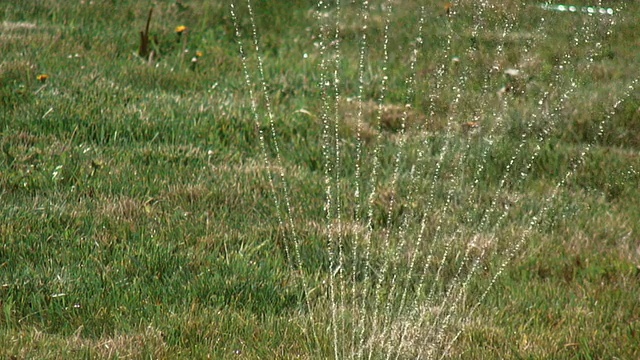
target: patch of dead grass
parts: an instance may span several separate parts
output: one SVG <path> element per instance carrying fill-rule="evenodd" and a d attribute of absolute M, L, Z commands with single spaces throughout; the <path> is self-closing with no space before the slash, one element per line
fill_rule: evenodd
<path fill-rule="evenodd" d="M 120 221 L 132 223 L 139 221 L 140 218 L 148 216 L 148 214 L 152 212 L 153 208 L 151 202 L 125 196 L 120 196 L 113 198 L 103 198 L 98 200 L 99 207 L 97 213 L 97 215 Z"/>
<path fill-rule="evenodd" d="M 203 184 L 182 184 L 178 185 L 170 185 L 166 192 L 164 197 L 168 198 L 172 203 L 176 201 L 186 202 L 190 204 L 198 203 L 204 199 L 210 192 L 209 188 Z"/>
<path fill-rule="evenodd" d="M 407 106 L 398 104 L 379 104 L 371 100 L 363 101 L 361 104 L 357 99 L 348 98 L 339 105 L 345 124 L 355 132 L 359 110 L 362 109 L 362 120 L 365 125 L 362 130 L 368 130 L 376 134 L 379 122 L 379 129 L 386 132 L 397 133 L 403 130 L 403 123 L 405 131 L 415 130 L 425 123 L 427 117 L 423 114 Z M 367 139 L 368 132 L 364 131 L 363 138 Z"/>
<path fill-rule="evenodd" d="M 347 235 L 358 237 L 363 236 L 367 231 L 365 225 L 352 221 L 338 221 L 334 219 L 330 225 L 320 223 L 316 221 L 310 221 L 305 223 L 304 229 L 311 229 L 325 236 L 329 236 L 330 235 L 334 237 L 340 236 Z"/>
<path fill-rule="evenodd" d="M 19 21 L 20 22 L 4 21 L 0 24 L 0 31 L 5 32 L 21 30 L 29 30 L 36 29 L 37 25 L 34 23 Z"/>
<path fill-rule="evenodd" d="M 258 175 L 266 172 L 270 172 L 274 174 L 284 174 L 287 178 L 296 177 L 301 175 L 301 168 L 298 166 L 286 166 L 286 167 L 273 164 L 265 164 L 265 162 L 257 160 L 249 160 L 241 164 L 230 164 L 226 163 L 216 164 L 210 169 L 215 173 L 221 173 L 226 174 L 230 173 L 234 174 L 253 175 Z"/>
<path fill-rule="evenodd" d="M 4 86 L 5 84 L 18 83 L 27 83 L 34 80 L 37 69 L 36 65 L 28 61 L 20 60 L 16 61 L 8 61 L 0 63 L 0 84 Z"/>
<path fill-rule="evenodd" d="M 94 340 L 84 339 L 79 336 L 67 340 L 67 343 L 70 348 L 89 348 L 96 353 L 98 357 L 107 359 L 118 358 L 122 359 L 131 358 L 141 358 L 146 350 L 152 352 L 154 358 L 159 358 L 164 356 L 166 352 L 166 344 L 164 341 L 164 335 L 158 330 L 150 326 L 141 332 L 130 334 L 118 334 L 112 337 L 107 337 Z"/>
<path fill-rule="evenodd" d="M 78 329 L 74 335 L 64 337 L 59 335 L 46 333 L 35 329 L 22 331 L 13 336 L 8 343 L 9 347 L 1 350 L 0 354 L 8 355 L 7 359 L 50 358 L 64 358 L 72 354 L 82 353 L 88 351 L 92 358 L 107 359 L 138 359 L 151 354 L 154 359 L 167 357 L 167 346 L 164 340 L 164 335 L 156 328 L 150 326 L 141 331 L 125 334 L 120 334 L 93 339 L 86 338 L 81 335 L 82 327 Z"/>

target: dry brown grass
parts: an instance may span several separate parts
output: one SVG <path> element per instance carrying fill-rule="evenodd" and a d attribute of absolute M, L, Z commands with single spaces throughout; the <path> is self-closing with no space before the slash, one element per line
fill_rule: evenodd
<path fill-rule="evenodd" d="M 43 332 L 37 329 L 24 330 L 13 336 L 9 343 L 9 348 L 2 349 L 13 355 L 7 359 L 61 359 L 72 358 L 81 353 L 91 354 L 91 358 L 106 359 L 138 359 L 152 354 L 153 358 L 158 359 L 167 357 L 167 346 L 164 340 L 164 335 L 154 327 L 150 326 L 140 331 L 126 334 L 124 333 L 93 339 L 82 336 L 82 326 L 78 329 L 73 336 L 62 336 Z"/>
<path fill-rule="evenodd" d="M 152 202 L 147 201 L 122 195 L 114 198 L 104 198 L 99 201 L 100 207 L 98 208 L 97 215 L 110 219 L 132 223 L 139 221 L 142 218 L 147 216 L 152 210 Z"/>

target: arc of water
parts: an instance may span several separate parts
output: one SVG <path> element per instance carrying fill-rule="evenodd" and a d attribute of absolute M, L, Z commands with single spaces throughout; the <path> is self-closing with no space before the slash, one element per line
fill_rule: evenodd
<path fill-rule="evenodd" d="M 369 17 L 369 2 L 364 0 L 359 8 L 358 17 L 362 19 L 362 33 L 359 40 L 358 59 L 358 84 L 357 97 L 356 142 L 355 182 L 354 186 L 354 190 L 356 224 L 360 222 L 360 196 L 361 190 L 360 185 L 361 181 L 362 149 L 363 106 L 365 58 L 367 43 L 366 29 Z M 355 234 L 356 239 L 352 247 L 352 266 L 351 311 L 356 311 L 357 287 L 357 243 L 359 239 L 359 232 Z M 356 330 L 355 326 L 351 326 L 352 330 L 350 345 L 351 349 L 351 359 L 355 358 L 356 354 L 355 350 L 357 341 L 356 336 Z M 357 311 L 354 315 L 356 317 Z"/>
<path fill-rule="evenodd" d="M 530 167 L 531 162 L 534 160 L 537 155 L 535 153 L 531 158 L 528 166 L 527 167 L 527 172 Z M 501 214 L 501 218 L 498 222 L 498 223 L 506 216 L 506 212 L 503 212 L 502 216 Z M 477 171 L 476 174 L 476 179 L 473 184 L 477 184 L 477 178 L 480 171 Z M 486 155 L 483 155 L 483 161 L 486 160 Z M 566 97 L 566 94 L 565 95 Z"/>
<path fill-rule="evenodd" d="M 275 184 L 274 176 L 271 172 L 272 164 L 269 158 L 264 133 L 261 127 L 257 101 L 253 89 L 253 84 L 249 75 L 248 64 L 248 59 L 243 42 L 234 2 L 230 3 L 230 12 L 235 30 L 235 34 L 239 44 L 239 48 L 245 81 L 251 101 L 251 107 L 256 126 L 259 130 L 259 136 L 264 163 L 267 168 L 269 182 L 273 200 L 276 207 L 276 214 L 280 228 L 286 228 L 285 223 L 289 227 L 292 235 L 295 255 L 291 257 L 290 248 L 285 238 L 284 242 L 285 252 L 289 262 L 299 269 L 303 269 L 300 247 L 300 240 L 293 222 L 291 203 L 288 185 L 284 172 L 284 168 L 279 146 L 271 103 L 268 93 L 262 58 L 260 54 L 260 48 L 251 0 L 247 0 L 246 4 L 249 14 L 252 31 L 252 38 L 257 60 L 260 77 L 260 84 L 264 93 L 263 97 L 267 111 L 267 117 L 276 155 L 276 167 L 279 171 L 279 178 L 283 185 L 285 220 L 282 215 L 281 206 Z M 303 274 L 301 279 L 305 296 L 305 303 L 308 309 L 311 323 L 315 323 L 310 300 L 308 282 Z M 313 324 L 311 329 L 313 341 L 318 345 L 319 341 Z"/>
<path fill-rule="evenodd" d="M 491 288 L 508 263 L 515 255 L 530 233 L 535 222 L 531 222 L 529 227 L 522 235 L 516 245 L 508 249 L 508 253 L 504 262 L 494 277 L 487 289 L 481 297 L 483 300 Z M 468 285 L 479 266 L 479 259 L 485 256 L 484 248 L 478 259 L 473 263 L 472 268 L 465 281 L 461 283 L 460 287 L 457 286 L 454 304 L 457 304 L 465 293 Z M 569 171 L 565 177 L 556 187 L 552 195 L 547 198 L 547 204 L 534 218 L 540 218 L 548 211 L 550 201 L 554 199 L 560 186 L 565 183 L 567 179 L 575 173 L 577 165 L 575 163 L 573 169 Z M 570 91 L 564 93 L 560 100 L 560 104 L 554 108 L 553 117 L 556 117 L 569 97 L 569 93 L 573 91 L 578 87 L 574 80 L 572 82 Z M 528 176 L 528 172 L 538 154 L 540 149 L 537 148 L 529 160 L 526 166 L 526 172 L 521 174 L 521 181 Z M 448 324 L 448 321 L 456 310 L 457 305 L 453 305 L 449 310 L 444 322 Z M 583 161 L 584 157 L 591 145 L 589 144 L 586 149 L 578 156 L 579 163 Z M 497 227 L 507 215 L 506 210 L 499 218 L 493 228 Z M 589 37 L 590 32 L 588 28 L 583 28 L 585 37 Z M 455 283 L 459 285 L 459 277 L 461 266 L 456 277 Z M 449 290 L 445 298 L 450 299 L 452 294 Z M 603 132 L 603 123 L 601 122 L 599 126 L 600 131 Z M 468 258 L 468 251 L 464 258 L 466 262 Z M 559 73 L 555 77 L 557 82 L 560 76 Z M 442 335 L 438 335 L 438 340 L 442 339 Z M 480 304 L 478 303 L 474 306 L 474 310 Z M 542 106 L 543 100 L 538 103 Z M 537 140 L 542 141 L 543 137 Z M 483 219 L 483 224 L 487 223 Z M 616 107 L 619 105 L 616 102 Z M 451 290 L 455 289 L 452 286 Z M 493 209 L 494 205 L 490 207 Z M 588 59 L 592 56 L 591 54 Z"/>
<path fill-rule="evenodd" d="M 542 9 L 561 12 L 572 12 L 570 13 L 581 12 L 586 13 L 591 15 L 595 14 L 604 15 L 614 15 L 615 12 L 613 8 L 607 8 L 599 6 L 579 6 L 573 5 L 551 4 L 542 4 L 538 6 Z"/>
<path fill-rule="evenodd" d="M 398 230 L 399 243 L 395 248 L 390 259 L 383 264 L 384 268 L 388 268 L 389 264 L 395 266 L 392 270 L 391 286 L 388 292 L 384 307 L 384 317 L 382 329 L 380 337 L 383 339 L 383 347 L 387 346 L 385 342 L 386 337 L 386 333 L 389 329 L 393 311 L 393 299 L 396 294 L 396 288 L 398 284 L 398 269 L 397 265 L 400 252 L 407 245 L 407 231 L 409 226 L 410 216 L 407 215 L 403 218 Z M 409 64 L 409 73 L 405 80 L 406 91 L 405 96 L 405 105 L 401 118 L 401 126 L 399 146 L 395 159 L 394 177 L 392 183 L 395 189 L 399 175 L 400 163 L 403 155 L 402 152 L 406 143 L 405 135 L 406 123 L 409 115 L 408 111 L 411 107 L 410 103 L 413 98 L 416 91 L 416 67 L 419 57 L 418 47 L 422 44 L 417 40 L 410 50 L 412 55 Z M 410 203 L 412 202 L 416 192 L 417 184 L 415 166 L 410 173 L 409 182 L 410 189 L 406 199 Z M 421 6 L 420 17 L 417 27 L 417 39 L 421 39 L 423 35 L 423 26 L 424 28 L 426 10 L 424 5 Z M 389 209 L 387 216 L 387 222 L 391 223 L 391 209 Z M 387 244 L 390 236 L 390 228 L 385 235 Z M 392 350 L 392 344 L 387 347 Z M 389 351 L 386 358 L 390 357 Z M 383 280 L 382 275 L 379 284 Z"/>
<path fill-rule="evenodd" d="M 436 164 L 436 170 L 432 181 L 428 204 L 423 216 L 422 217 L 421 227 L 416 244 L 417 249 L 421 247 L 424 232 L 426 225 L 426 213 L 430 212 L 432 207 L 434 193 L 439 176 L 439 168 L 442 163 L 447 152 L 450 136 L 446 136 L 447 140 L 441 154 L 440 158 Z M 409 325 L 405 323 L 402 327 L 400 339 L 396 348 L 396 359 L 400 354 L 400 350 L 403 346 Z M 461 92 L 467 77 L 460 76 L 458 85 L 453 88 L 456 90 L 456 97 L 453 102 L 453 107 L 455 110 L 455 104 L 460 100 Z M 447 210 L 452 199 L 454 184 L 456 180 L 453 176 L 449 181 L 451 185 L 447 194 L 443 208 Z M 401 316 L 406 302 L 407 290 L 406 286 L 403 292 L 398 310 L 396 315 Z M 406 275 L 406 282 L 408 282 L 414 270 L 417 253 L 410 261 L 409 270 Z M 434 236 L 434 240 L 440 238 L 440 233 L 442 229 L 442 222 L 445 216 L 441 216 L 436 227 L 436 232 Z M 455 111 L 448 116 L 447 130 L 447 134 L 450 133 L 452 124 L 455 120 Z M 464 161 L 465 156 L 460 156 L 454 167 L 455 174 Z M 422 272 L 419 282 L 418 289 L 421 289 L 425 281 L 426 269 Z M 430 264 L 435 246 L 431 245 L 426 264 Z M 444 259 L 446 259 L 450 242 L 446 242 Z M 395 347 L 390 347 L 387 353 L 389 359 Z M 447 49 L 451 45 L 451 31 L 448 36 L 448 42 Z M 467 142 L 465 154 L 467 153 L 471 143 Z M 444 264 L 441 264 L 437 277 L 439 277 L 439 273 Z M 481 14 L 484 9 L 480 9 Z"/>
<path fill-rule="evenodd" d="M 552 193 L 545 200 L 545 204 L 539 213 L 534 215 L 528 226 L 522 233 L 516 245 L 510 249 L 506 257 L 499 267 L 498 270 L 465 318 L 464 323 L 469 321 L 475 312 L 484 300 L 506 268 L 513 259 L 526 240 L 529 234 L 533 231 L 533 227 L 544 217 L 551 207 L 551 203 L 556 197 L 559 191 L 577 171 L 579 166 L 584 163 L 584 158 L 587 153 L 591 151 L 592 142 L 583 149 L 578 157 L 579 161 L 573 163 L 571 170 L 567 171 L 563 177 L 556 185 Z M 612 116 L 616 114 L 618 107 L 628 98 L 635 89 L 640 79 L 636 78 L 631 83 L 621 97 L 613 104 L 612 109 L 598 124 L 598 132 L 594 141 L 600 138 L 604 135 L 604 124 L 610 120 Z M 448 344 L 440 359 L 444 358 L 460 335 L 463 333 L 460 329 Z"/>
<path fill-rule="evenodd" d="M 383 34 L 383 57 L 381 73 L 382 73 L 381 86 L 380 94 L 378 98 L 378 107 L 376 117 L 378 131 L 376 144 L 373 151 L 372 157 L 373 165 L 371 175 L 370 191 L 367 204 L 368 205 L 366 230 L 364 238 L 365 246 L 364 262 L 365 268 L 363 279 L 364 288 L 358 314 L 360 318 L 357 326 L 359 342 L 356 358 L 360 359 L 364 356 L 365 340 L 365 325 L 367 316 L 367 304 L 368 290 L 371 280 L 371 249 L 372 233 L 373 205 L 375 200 L 377 184 L 377 179 L 380 163 L 378 156 L 381 146 L 381 139 L 382 133 L 380 129 L 382 114 L 382 105 L 385 99 L 387 90 L 389 53 L 388 47 L 389 45 L 390 19 L 392 6 L 392 0 L 386 0 L 385 24 Z M 375 315 L 372 321 L 374 321 L 374 329 L 370 331 L 375 334 Z"/>
<path fill-rule="evenodd" d="M 486 251 L 490 246 L 483 247 L 480 254 L 472 262 L 470 272 L 462 279 L 462 272 L 466 265 L 471 260 L 471 255 L 472 246 L 468 246 L 458 268 L 457 272 L 444 295 L 442 304 L 449 304 L 445 311 L 441 311 L 432 321 L 431 328 L 436 335 L 436 341 L 432 342 L 428 352 L 427 358 L 432 358 L 443 338 L 444 334 L 458 308 L 460 302 L 465 297 L 468 286 L 480 266 L 481 260 L 486 257 Z M 506 181 L 510 176 L 515 161 L 523 149 L 528 140 L 526 134 L 531 131 L 532 122 L 527 125 L 528 131 L 523 134 L 520 142 L 506 167 L 496 191 L 492 198 L 488 211 L 485 212 L 478 228 L 484 231 L 490 230 L 489 226 L 493 229 L 497 229 L 508 214 L 508 210 L 504 209 L 494 223 L 490 225 L 490 219 L 496 210 L 496 201 L 503 189 Z M 525 166 L 526 172 L 521 173 L 519 181 L 523 180 L 529 175 L 528 171 L 539 154 L 540 148 L 536 148 Z M 542 107 L 544 102 L 542 99 L 546 98 L 549 93 L 544 93 L 543 98 L 539 100 L 540 110 L 544 117 L 550 117 Z M 565 92 L 560 101 L 564 104 L 564 100 L 568 99 L 569 92 Z M 557 106 L 553 111 L 556 116 L 562 108 Z M 495 236 L 491 236 L 488 244 L 492 244 L 495 239 Z M 575 90 L 577 84 L 573 83 L 571 91 Z M 539 137 L 537 141 L 543 141 L 544 137 Z M 432 292 L 430 292 L 430 300 L 432 297 Z M 437 330 L 436 325 L 441 325 Z M 558 74 L 556 80 L 560 78 Z M 439 272 L 442 266 L 442 262 L 439 270 Z"/>
<path fill-rule="evenodd" d="M 331 333 L 335 359 L 344 357 L 349 344 L 352 358 L 363 358 L 368 347 L 370 360 L 374 351 L 365 344 L 366 339 L 380 336 L 384 342 L 394 311 L 391 302 L 398 286 L 396 269 L 398 252 L 408 241 L 406 234 L 409 217 L 404 217 L 398 229 L 399 242 L 391 258 L 385 258 L 376 282 L 371 276 L 371 254 L 373 203 L 377 192 L 381 130 L 373 152 L 373 162 L 364 239 L 364 294 L 357 294 L 356 279 L 358 251 L 354 244 L 352 251 L 351 308 L 357 318 L 357 323 L 352 325 L 350 341 L 340 343 L 338 334 L 346 332 L 345 317 L 346 279 L 345 275 L 340 184 L 341 150 L 339 127 L 340 78 L 339 67 L 341 61 L 339 36 L 340 4 L 338 0 L 337 5 L 334 38 L 336 55 L 332 61 L 325 61 L 330 36 L 327 25 L 320 24 L 321 44 L 320 87 L 322 91 L 323 148 L 325 185 L 325 212 L 327 223 L 329 266 L 329 291 L 332 308 Z M 263 158 L 268 170 L 268 176 L 279 225 L 283 228 L 289 225 L 293 241 L 293 256 L 288 241 L 283 242 L 289 262 L 301 269 L 300 242 L 293 220 L 288 187 L 280 154 L 272 109 L 264 73 L 251 1 L 246 0 L 251 20 L 253 45 L 256 52 L 261 87 L 274 146 L 277 175 L 271 173 L 272 164 L 268 154 L 263 130 L 258 126 Z M 480 266 L 480 259 L 485 256 L 486 246 L 471 266 L 471 271 L 463 278 L 462 271 L 471 259 L 468 246 L 452 283 L 448 285 L 442 301 L 451 305 L 431 320 L 433 346 L 427 348 L 427 357 L 432 358 L 444 338 L 443 334 L 460 307 L 472 277 Z M 362 31 L 359 44 L 355 180 L 356 217 L 360 212 L 360 205 L 362 170 L 362 125 L 365 57 L 367 45 L 366 31 Z M 488 293 L 502 272 L 524 243 L 535 225 L 548 211 L 560 188 L 576 171 L 577 163 L 557 185 L 553 193 L 546 198 L 546 205 L 529 221 L 529 226 L 516 243 L 508 249 L 506 258 L 478 301 L 463 319 L 468 320 Z M 492 225 L 490 218 L 497 212 L 496 201 L 512 173 L 515 160 L 523 150 L 533 124 L 529 124 L 499 183 L 488 210 L 483 215 L 478 229 L 485 230 L 496 229 L 509 213 L 504 209 Z M 248 57 L 241 39 L 240 28 L 232 3 L 231 12 L 239 44 L 245 82 L 250 94 L 252 111 L 256 124 L 260 125 L 260 112 L 248 68 Z M 390 18 L 393 1 L 389 0 L 385 17 L 382 78 L 376 118 L 379 128 L 387 87 L 388 44 L 390 29 Z M 437 162 L 427 203 L 428 212 L 433 208 L 436 184 L 440 179 L 440 167 L 448 153 L 453 115 L 448 118 L 445 145 Z M 401 137 L 398 150 L 394 158 L 394 168 L 391 185 L 394 190 L 397 185 L 405 140 Z M 444 255 L 436 272 L 436 278 L 429 292 L 427 304 L 434 301 L 436 283 L 440 277 L 451 244 L 446 242 Z M 565 92 L 551 115 L 542 106 L 549 92 L 543 94 L 539 108 L 544 117 L 554 118 L 562 108 L 570 92 Z M 319 345 L 312 308 L 308 295 L 309 285 L 302 274 L 306 305 L 309 310 L 314 341 Z M 472 187 L 474 192 L 484 167 L 489 147 L 484 147 L 481 164 L 475 171 Z M 414 196 L 414 188 L 420 173 L 420 162 L 410 171 L 410 199 Z M 415 63 L 411 60 L 411 74 L 407 80 L 407 100 L 411 97 L 415 84 Z M 539 147 L 528 159 L 519 181 L 524 180 L 539 152 Z M 415 244 L 422 245 L 427 216 L 423 215 Z M 390 271 L 391 289 L 383 302 L 382 285 Z M 276 175 L 283 184 L 284 204 L 280 202 L 275 184 Z M 383 233 L 384 249 L 389 248 L 392 228 L 388 226 Z M 386 213 L 387 223 L 390 223 L 396 200 L 393 194 Z M 406 304 L 407 288 L 404 288 L 396 314 L 401 314 Z M 428 271 L 429 259 L 420 275 L 418 294 L 426 282 L 425 275 Z M 359 14 L 364 20 L 368 19 L 369 1 L 363 1 Z M 452 178 L 450 188 L 445 200 L 445 208 L 450 204 L 456 179 Z M 396 359 L 399 355 L 408 328 L 403 326 L 401 340 L 396 348 Z M 411 258 L 406 281 L 413 275 L 417 254 Z M 441 239 L 443 217 L 439 219 L 434 241 Z M 370 285 L 374 285 L 373 309 L 368 303 Z M 453 168 L 456 173 L 465 160 L 464 153 Z M 442 355 L 446 354 L 460 334 L 461 329 L 450 342 Z M 406 108 L 401 117 L 403 134 L 408 114 Z M 387 360 L 391 357 L 394 346 L 389 346 L 386 356 Z M 426 306 L 417 317 L 423 322 Z M 459 85 L 454 103 L 458 101 L 461 93 Z M 604 125 L 599 123 L 599 137 L 604 131 Z M 578 156 L 582 161 L 590 146 Z M 335 100 L 331 117 L 331 97 Z M 423 159 L 423 152 L 418 152 L 418 161 Z M 433 255 L 433 245 L 430 249 L 429 260 Z M 328 6 L 321 0 L 317 5 Z M 423 16 L 420 20 L 420 33 L 422 28 Z M 545 140 L 542 134 L 537 141 Z M 448 46 L 452 43 L 449 35 Z M 357 297 L 362 296 L 358 305 Z M 422 348 L 418 356 L 422 357 Z M 577 86 L 574 82 L 571 89 Z"/>
<path fill-rule="evenodd" d="M 334 200 L 332 183 L 332 173 L 338 171 L 337 164 L 332 165 L 330 145 L 330 109 L 331 105 L 329 104 L 331 87 L 328 74 L 329 66 L 325 57 L 329 42 L 327 33 L 328 31 L 320 16 L 317 17 L 320 22 L 319 38 L 320 74 L 319 88 L 321 89 L 322 107 L 321 115 L 322 123 L 322 150 L 324 161 L 325 204 L 324 207 L 327 230 L 327 251 L 329 259 L 329 296 L 331 303 L 331 325 L 334 356 L 335 360 L 339 358 L 338 337 L 338 316 L 336 303 L 335 276 L 334 269 L 336 269 L 336 247 L 338 246 L 334 238 L 333 219 L 333 212 L 332 214 Z M 321 9 L 318 11 L 328 11 L 328 4 L 321 1 L 316 5 Z M 338 146 L 336 137 L 334 145 L 337 159 L 337 154 L 339 154 Z M 342 236 L 338 233 L 338 237 Z"/>

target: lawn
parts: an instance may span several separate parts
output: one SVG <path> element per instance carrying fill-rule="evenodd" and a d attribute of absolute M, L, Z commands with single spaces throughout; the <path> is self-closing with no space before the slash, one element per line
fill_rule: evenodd
<path fill-rule="evenodd" d="M 538 5 L 543 1 L 301 1 L 75 1 L 45 0 L 4 2 L 0 30 L 0 359 L 128 358 L 305 359 L 345 358 L 560 359 L 640 358 L 640 101 L 639 3 L 623 1 L 576 2 L 576 12 Z"/>

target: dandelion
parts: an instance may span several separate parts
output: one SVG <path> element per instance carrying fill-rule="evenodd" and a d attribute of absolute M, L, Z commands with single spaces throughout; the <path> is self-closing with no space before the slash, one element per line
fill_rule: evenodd
<path fill-rule="evenodd" d="M 196 51 L 195 55 L 196 55 L 197 58 L 199 58 L 203 56 L 203 52 L 201 51 Z"/>
<path fill-rule="evenodd" d="M 186 26 L 182 25 L 175 27 L 175 31 L 179 36 L 183 34 L 182 33 L 186 32 L 189 29 Z"/>
<path fill-rule="evenodd" d="M 49 76 L 48 74 L 41 74 L 37 75 L 36 79 L 41 82 L 43 83 L 47 81 L 46 80 L 50 77 Z"/>
<path fill-rule="evenodd" d="M 184 58 L 184 53 L 186 50 L 188 34 L 189 29 L 185 26 L 184 25 L 180 25 L 175 28 L 175 31 L 177 35 L 177 42 L 180 42 L 182 39 L 182 49 L 183 55 L 181 55 L 181 62 Z"/>

